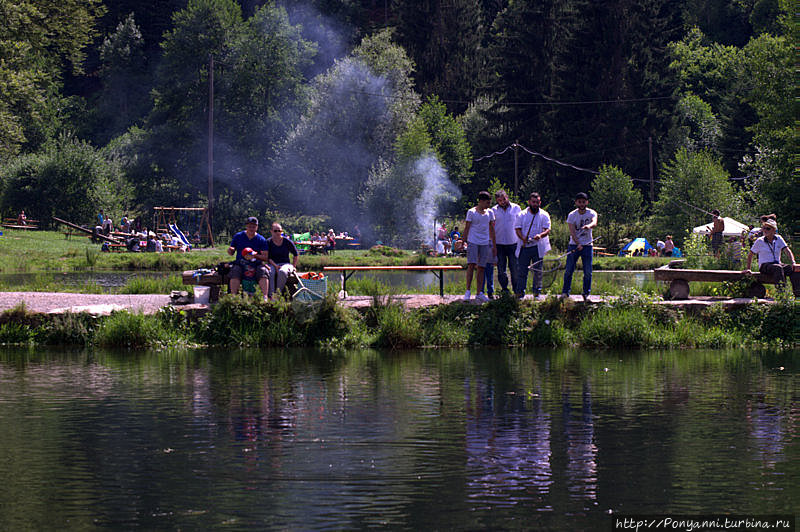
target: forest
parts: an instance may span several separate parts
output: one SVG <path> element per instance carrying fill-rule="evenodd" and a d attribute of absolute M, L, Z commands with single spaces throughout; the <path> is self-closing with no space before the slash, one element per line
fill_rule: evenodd
<path fill-rule="evenodd" d="M 280 221 L 293 232 L 331 227 L 348 232 L 358 223 L 365 239 L 414 248 L 431 236 L 433 220 L 461 218 L 480 190 L 507 189 L 517 201 L 538 190 L 551 217 L 566 217 L 576 192 L 587 191 L 613 244 L 624 237 L 675 235 L 680 244 L 689 227 L 710 221 L 704 212 L 715 208 L 745 223 L 754 223 L 759 214 L 776 213 L 782 235 L 800 233 L 795 79 L 798 32 L 789 0 L 309 0 L 305 1 L 205 0 L 0 0 L 0 208 L 7 217 L 21 210 L 48 226 L 53 215 L 86 225 L 102 209 L 116 221 L 122 216 L 151 218 L 153 206 L 212 207 L 214 234 L 231 235 L 249 215 Z"/>

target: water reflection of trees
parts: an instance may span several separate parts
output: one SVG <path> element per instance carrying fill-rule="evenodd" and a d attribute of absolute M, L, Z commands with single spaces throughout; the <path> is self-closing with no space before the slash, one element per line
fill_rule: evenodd
<path fill-rule="evenodd" d="M 591 513 L 593 508 L 618 508 L 621 504 L 654 510 L 667 504 L 684 511 L 709 508 L 698 503 L 746 509 L 768 500 L 775 509 L 791 505 L 785 479 L 797 473 L 798 410 L 796 406 L 796 377 L 766 365 L 757 354 L 744 352 L 609 353 L 437 350 L 406 352 L 359 351 L 339 355 L 285 350 L 265 351 L 145 353 L 113 352 L 39 354 L 0 352 L 0 446 L 11 459 L 0 465 L 7 489 L 30 494 L 1 524 L 17 523 L 26 512 L 41 512 L 55 493 L 42 487 L 33 495 L 29 486 L 46 486 L 50 477 L 86 479 L 81 491 L 101 515 L 120 504 L 132 522 L 145 522 L 156 508 L 213 507 L 222 512 L 238 508 L 260 515 L 277 509 L 276 527 L 321 526 L 337 514 L 341 528 L 409 524 L 424 528 L 436 514 L 458 519 L 468 509 L 475 515 L 500 507 L 520 517 L 536 512 Z M 125 507 L 123 493 L 153 492 Z M 733 458 L 741 469 L 738 483 L 729 469 Z M 23 423 L 19 412 L 42 412 Z M 111 495 L 98 491 L 113 478 Z"/>

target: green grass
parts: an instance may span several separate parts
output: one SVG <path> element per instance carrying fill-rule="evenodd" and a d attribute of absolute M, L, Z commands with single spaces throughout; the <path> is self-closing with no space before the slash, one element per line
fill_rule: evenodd
<path fill-rule="evenodd" d="M 205 317 L 190 322 L 182 310 L 167 308 L 153 316 L 119 311 L 105 317 L 93 318 L 86 314 L 45 315 L 30 313 L 22 306 L 0 313 L 0 343 L 34 345 L 38 344 L 119 347 L 136 349 L 194 345 L 254 347 L 267 346 L 317 346 L 332 350 L 363 347 L 385 347 L 395 349 L 426 346 L 466 346 L 470 345 L 636 349 L 756 347 L 768 346 L 772 349 L 795 349 L 800 343 L 800 303 L 787 296 L 770 305 L 751 304 L 729 310 L 716 306 L 689 314 L 653 303 L 650 296 L 630 290 L 611 304 L 587 305 L 551 297 L 539 302 L 521 301 L 506 296 L 479 306 L 456 303 L 412 310 L 407 310 L 389 297 L 376 296 L 370 307 L 356 311 L 342 307 L 332 298 L 311 304 L 297 304 L 280 301 L 268 303 L 248 298 L 224 297 Z"/>

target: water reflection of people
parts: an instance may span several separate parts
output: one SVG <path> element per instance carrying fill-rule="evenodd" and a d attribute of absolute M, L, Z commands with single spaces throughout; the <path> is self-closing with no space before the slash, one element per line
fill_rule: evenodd
<path fill-rule="evenodd" d="M 566 472 L 570 497 L 578 499 L 595 500 L 597 496 L 597 447 L 594 440 L 594 424 L 592 412 L 591 384 L 585 380 L 582 391 L 582 405 L 579 415 L 573 415 L 573 408 L 570 402 L 569 388 L 563 392 L 562 399 L 567 458 L 568 460 Z"/>
<path fill-rule="evenodd" d="M 491 499 L 492 503 L 517 504 L 522 497 L 529 498 L 532 494 L 542 499 L 549 494 L 552 481 L 551 452 L 551 417 L 544 410 L 539 393 L 528 406 L 524 397 L 499 393 L 489 382 L 479 381 L 466 392 L 467 414 L 466 423 L 467 483 L 471 497 L 481 500 Z M 477 395 L 471 396 L 472 388 L 477 389 Z"/>
<path fill-rule="evenodd" d="M 755 446 L 756 458 L 769 468 L 774 468 L 777 463 L 785 460 L 784 453 L 784 431 L 782 427 L 782 415 L 779 409 L 758 399 L 754 401 L 747 401 L 746 416 L 748 424 L 748 429 Z"/>

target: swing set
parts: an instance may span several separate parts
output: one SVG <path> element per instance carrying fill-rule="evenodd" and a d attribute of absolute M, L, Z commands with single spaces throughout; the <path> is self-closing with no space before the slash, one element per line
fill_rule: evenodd
<path fill-rule="evenodd" d="M 186 236 L 191 242 L 193 246 L 202 244 L 214 247 L 213 237 L 208 212 L 208 208 L 202 207 L 197 208 L 175 207 L 154 207 L 154 214 L 153 229 L 158 233 L 164 232 L 168 233 L 172 233 L 176 231 L 180 232 L 179 226 L 194 232 L 192 232 Z M 181 225 L 177 224 L 179 215 L 181 219 Z"/>

